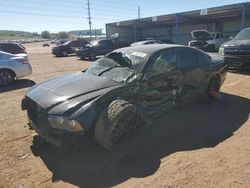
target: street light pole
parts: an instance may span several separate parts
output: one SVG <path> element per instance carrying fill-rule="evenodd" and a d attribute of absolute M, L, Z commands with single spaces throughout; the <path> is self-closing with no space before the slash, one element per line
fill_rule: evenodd
<path fill-rule="evenodd" d="M 90 39 L 92 42 L 92 32 L 91 25 L 92 25 L 90 13 L 90 4 L 89 0 L 87 0 L 87 4 L 88 8 L 87 7 L 88 11 L 88 15 L 89 27 Z"/>

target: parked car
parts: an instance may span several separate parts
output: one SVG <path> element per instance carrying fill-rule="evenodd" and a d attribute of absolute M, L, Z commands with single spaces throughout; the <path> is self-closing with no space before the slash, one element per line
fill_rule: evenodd
<path fill-rule="evenodd" d="M 76 56 L 80 57 L 82 59 L 88 58 L 93 60 L 94 59 L 97 57 L 95 56 L 104 55 L 116 49 L 127 46 L 128 45 L 120 41 L 111 39 L 100 39 L 102 40 L 97 40 L 92 42 L 89 44 L 84 46 L 78 50 L 76 52 Z"/>
<path fill-rule="evenodd" d="M 195 40 L 190 41 L 188 45 L 188 46 L 193 47 L 195 47 L 205 51 L 212 51 L 210 52 L 218 51 L 219 48 L 221 44 L 227 41 L 229 39 L 221 32 L 217 32 L 211 33 L 205 30 L 196 30 L 191 32 L 192 38 Z"/>
<path fill-rule="evenodd" d="M 7 53 L 16 54 L 20 54 L 24 53 L 27 54 L 26 49 L 24 46 L 19 43 L 14 43 L 4 42 L 0 42 L 0 51 L 9 52 Z"/>
<path fill-rule="evenodd" d="M 25 57 L 20 56 L 11 54 L 6 52 L 0 51 L 0 86 L 5 86 L 9 85 L 16 79 L 30 75 L 32 73 L 32 69 L 29 63 L 27 58 Z"/>
<path fill-rule="evenodd" d="M 218 55 L 213 57 L 197 49 L 179 45 L 160 45 L 150 45 L 130 47 L 118 49 L 110 53 L 104 57 L 94 62 L 86 71 L 70 74 L 56 78 L 34 86 L 30 90 L 22 101 L 22 109 L 27 111 L 30 127 L 34 130 L 49 142 L 59 147 L 64 147 L 73 143 L 78 138 L 86 137 L 88 135 L 93 135 L 99 144 L 110 150 L 121 142 L 134 131 L 138 122 L 142 120 L 146 121 L 150 118 L 156 118 L 174 109 L 178 106 L 183 105 L 200 97 L 205 98 L 212 99 L 216 97 L 224 80 L 225 80 L 227 67 L 223 60 Z"/>
<path fill-rule="evenodd" d="M 144 45 L 153 44 L 164 44 L 164 42 L 157 40 L 142 40 L 144 41 L 139 41 L 131 44 L 130 46 Z"/>
<path fill-rule="evenodd" d="M 86 44 L 90 44 L 89 43 L 87 40 L 81 39 L 83 40 L 74 40 L 66 42 L 64 44 L 56 46 L 52 48 L 52 54 L 56 55 L 58 57 L 63 56 L 61 57 L 65 57 L 69 55 L 67 54 L 71 54 L 75 53 L 76 49 L 86 45 Z"/>
<path fill-rule="evenodd" d="M 219 50 L 219 55 L 223 56 L 225 61 L 228 64 L 229 68 L 234 68 L 239 69 L 246 68 L 250 68 L 250 28 L 245 28 L 237 34 L 233 40 L 227 42 L 222 44 Z"/>

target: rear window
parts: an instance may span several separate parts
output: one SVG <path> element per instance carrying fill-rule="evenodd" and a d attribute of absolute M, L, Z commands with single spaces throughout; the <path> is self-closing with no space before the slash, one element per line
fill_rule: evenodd
<path fill-rule="evenodd" d="M 10 53 L 15 53 L 13 54 L 18 53 L 19 53 L 23 52 L 24 46 L 23 48 L 20 44 L 8 43 L 0 43 L 0 50 L 3 51 Z"/>

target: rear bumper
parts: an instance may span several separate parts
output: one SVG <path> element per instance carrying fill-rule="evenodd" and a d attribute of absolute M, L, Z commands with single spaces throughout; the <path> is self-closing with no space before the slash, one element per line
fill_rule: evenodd
<path fill-rule="evenodd" d="M 16 73 L 16 77 L 17 79 L 20 78 L 27 76 L 32 74 L 32 68 L 30 64 L 24 64 L 21 69 L 17 70 Z"/>

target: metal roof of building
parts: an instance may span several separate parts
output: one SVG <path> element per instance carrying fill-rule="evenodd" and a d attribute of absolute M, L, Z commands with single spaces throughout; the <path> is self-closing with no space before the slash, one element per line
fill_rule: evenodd
<path fill-rule="evenodd" d="M 196 24 L 195 23 L 199 24 L 204 22 L 208 23 L 221 20 L 228 20 L 234 18 L 240 18 L 242 15 L 242 9 L 245 8 L 247 12 L 250 12 L 250 2 L 245 2 L 247 3 L 241 3 L 222 6 L 204 9 L 185 12 L 176 13 L 150 17 L 143 18 L 139 19 L 129 20 L 119 22 L 107 23 L 106 25 L 121 27 L 128 28 L 134 27 L 135 23 L 137 28 L 147 27 L 152 27 L 152 23 L 153 24 L 159 27 L 164 27 L 174 25 L 175 25 L 178 18 L 178 24 L 187 23 L 185 24 L 190 23 Z"/>

